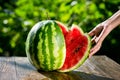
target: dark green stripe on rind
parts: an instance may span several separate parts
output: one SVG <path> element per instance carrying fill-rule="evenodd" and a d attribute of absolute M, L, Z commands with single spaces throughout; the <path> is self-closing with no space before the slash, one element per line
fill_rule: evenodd
<path fill-rule="evenodd" d="M 32 53 L 34 53 L 33 56 L 33 60 L 35 60 L 36 64 L 33 64 L 38 67 L 39 67 L 39 70 L 41 68 L 40 65 L 36 65 L 39 64 L 41 64 L 39 60 L 39 58 L 37 54 L 35 53 L 38 53 L 38 49 L 37 48 L 39 40 L 40 42 L 39 37 L 40 33 L 38 33 L 42 31 L 41 30 L 40 28 L 36 33 L 36 35 L 33 43 L 33 47 L 32 48 L 34 52 Z M 38 34 L 39 34 L 39 35 L 38 36 Z"/>
<path fill-rule="evenodd" d="M 55 26 L 54 22 L 51 26 L 52 30 L 52 42 L 54 43 L 53 46 L 53 54 L 52 52 L 53 56 L 53 69 L 56 69 L 60 67 L 56 64 L 58 64 L 58 61 L 59 57 L 57 57 L 61 54 L 58 53 L 59 47 L 57 44 L 57 38 L 56 40 L 57 33 L 58 33 L 56 28 L 59 26 Z"/>
<path fill-rule="evenodd" d="M 41 50 L 42 48 L 42 53 L 38 53 L 38 57 L 39 55 L 39 54 L 43 56 L 43 58 L 42 56 L 39 60 L 43 59 L 43 62 L 41 62 L 42 68 L 46 70 L 48 70 L 47 61 L 48 55 L 47 57 L 46 48 L 47 47 L 45 41 L 46 37 L 45 34 L 47 34 L 45 31 L 46 26 L 45 26 L 43 27 L 42 28 L 42 38 L 41 36 L 42 39 L 40 40 L 44 40 L 43 41 L 41 45 L 42 46 Z M 38 52 L 40 50 L 38 47 Z M 39 45 L 38 44 L 38 46 L 39 46 Z"/>
<path fill-rule="evenodd" d="M 44 66 L 42 68 L 47 71 L 52 70 L 54 70 L 53 64 L 54 60 L 53 57 L 54 59 L 53 54 L 53 46 L 54 44 L 52 40 L 53 33 L 51 29 L 53 28 L 51 28 L 52 22 L 47 23 L 44 27 L 44 29 L 45 33 L 42 32 L 42 33 L 45 38 L 43 39 L 42 37 L 43 42 L 42 47 L 43 45 L 42 49 L 43 53 L 42 51 L 43 55 L 42 53 L 43 58 L 42 56 L 43 62 L 40 62 L 43 64 L 40 66 Z"/>
<path fill-rule="evenodd" d="M 43 24 L 43 22 L 40 22 L 36 24 L 31 30 L 28 35 L 26 42 L 26 50 L 27 56 L 31 63 L 35 66 L 36 66 L 36 68 L 40 69 L 40 66 L 37 64 L 41 64 L 40 63 L 38 59 L 36 53 L 37 53 L 36 50 L 37 52 L 36 47 L 38 40 L 39 39 L 35 37 L 39 35 L 35 35 L 38 34 L 40 26 L 41 28 Z"/>
<path fill-rule="evenodd" d="M 56 23 L 57 22 L 50 20 L 46 20 L 48 21 L 43 21 L 36 24 L 32 29 L 28 35 L 28 37 L 26 43 L 26 52 L 29 59 L 31 63 L 35 65 L 37 69 L 43 68 L 42 69 L 47 71 L 54 70 L 61 68 L 64 62 L 65 58 L 66 52 L 64 37 L 60 28 Z"/>
<path fill-rule="evenodd" d="M 54 70 L 53 65 L 54 61 L 53 52 L 53 47 L 52 36 L 53 32 L 52 34 L 51 23 L 48 27 L 48 45 L 50 57 L 51 58 L 50 61 L 50 70 Z"/>
<path fill-rule="evenodd" d="M 49 66 L 50 64 L 49 60 L 50 61 L 49 57 L 50 59 L 49 55 L 51 55 L 47 52 L 49 52 L 48 45 L 48 40 L 47 42 L 48 36 L 46 35 L 48 35 L 47 31 L 48 33 L 47 29 L 48 31 L 48 27 L 45 23 L 41 28 L 41 32 L 39 32 L 38 36 L 39 34 L 39 41 L 37 47 L 38 51 L 37 49 L 38 52 L 37 55 L 39 59 L 41 64 L 38 65 L 40 65 L 42 69 L 47 70 L 51 69 L 50 68 Z M 47 22 L 47 24 L 48 24 L 48 23 Z M 48 66 L 48 64 L 49 64 L 49 65 Z"/>

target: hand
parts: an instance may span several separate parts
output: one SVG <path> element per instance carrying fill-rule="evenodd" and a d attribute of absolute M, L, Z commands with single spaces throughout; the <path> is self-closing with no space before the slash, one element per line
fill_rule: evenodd
<path fill-rule="evenodd" d="M 105 26 L 105 23 L 100 23 L 102 24 L 98 24 L 91 32 L 90 30 L 89 34 L 92 38 L 93 37 L 91 41 L 93 45 L 94 44 L 95 44 L 90 51 L 89 57 L 90 57 L 98 51 L 99 51 L 99 50 L 101 47 L 103 41 L 101 40 L 100 39 L 103 34 L 104 32 L 105 34 L 105 29 L 107 28 L 104 28 L 108 26 Z"/>
<path fill-rule="evenodd" d="M 93 42 L 91 43 L 95 45 L 91 48 L 90 52 L 89 57 L 89 58 L 98 51 L 101 47 L 103 41 L 106 37 L 113 29 L 119 25 L 120 25 L 120 10 L 118 10 L 115 14 L 105 21 L 99 24 L 91 31 L 89 33 L 90 36 L 93 37 L 91 42 Z"/>

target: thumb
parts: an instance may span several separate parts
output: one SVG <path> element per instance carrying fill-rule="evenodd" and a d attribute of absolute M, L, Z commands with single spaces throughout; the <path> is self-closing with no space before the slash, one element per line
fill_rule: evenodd
<path fill-rule="evenodd" d="M 94 36 L 95 34 L 95 30 L 94 29 L 87 34 L 90 36 Z"/>

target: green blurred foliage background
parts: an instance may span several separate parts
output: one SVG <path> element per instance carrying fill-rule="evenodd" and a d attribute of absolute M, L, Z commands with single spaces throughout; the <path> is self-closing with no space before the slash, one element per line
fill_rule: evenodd
<path fill-rule="evenodd" d="M 25 49 L 25 43 L 27 35 L 30 30 L 34 24 L 42 20 L 51 19 L 60 21 L 67 25 L 68 27 L 72 25 L 73 23 L 78 25 L 86 32 L 88 32 L 94 28 L 95 26 L 108 18 L 118 10 L 120 9 L 120 0 L 0 0 L 0 55 L 3 56 L 26 56 Z M 110 33 L 105 40 L 101 49 L 97 54 L 102 54 L 106 55 L 111 58 L 120 63 L 120 36 L 119 38 L 120 32 L 120 27 L 118 27 Z"/>

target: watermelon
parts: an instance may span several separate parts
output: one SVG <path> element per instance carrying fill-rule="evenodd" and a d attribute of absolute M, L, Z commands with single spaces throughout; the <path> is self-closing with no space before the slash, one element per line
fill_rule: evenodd
<path fill-rule="evenodd" d="M 87 33 L 84 33 L 81 28 L 80 28 L 76 25 L 72 25 L 71 29 L 67 29 L 67 27 L 63 24 L 60 22 L 53 20 L 43 20 L 45 21 L 41 21 L 37 23 L 36 23 L 30 31 L 27 37 L 26 42 L 26 53 L 29 60 L 38 70 L 51 71 L 55 70 L 61 72 L 68 72 L 73 70 L 77 68 L 84 63 L 84 62 L 87 58 L 89 54 L 90 46 L 90 39 Z"/>

